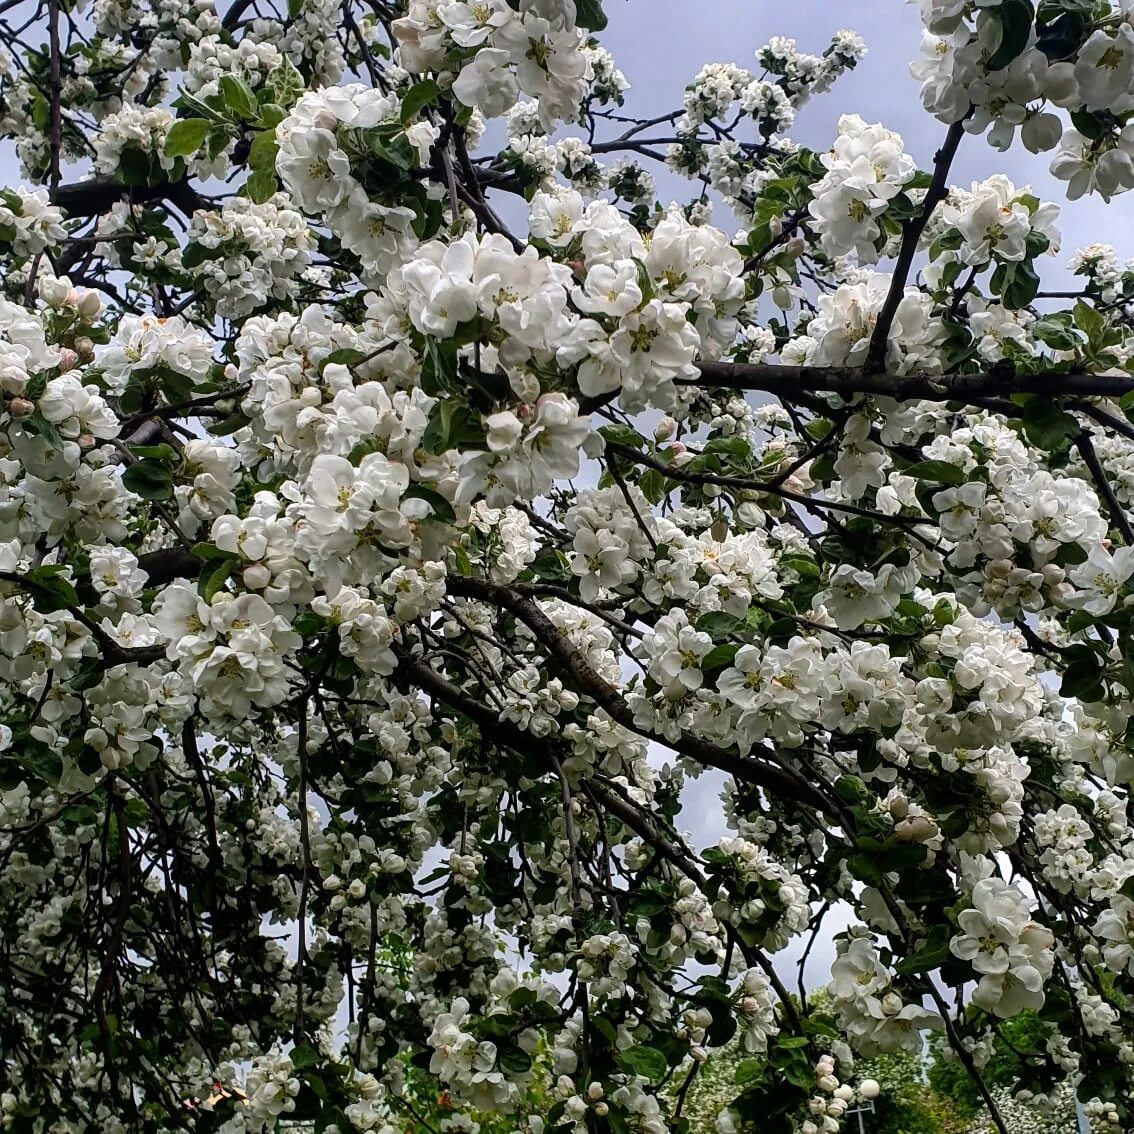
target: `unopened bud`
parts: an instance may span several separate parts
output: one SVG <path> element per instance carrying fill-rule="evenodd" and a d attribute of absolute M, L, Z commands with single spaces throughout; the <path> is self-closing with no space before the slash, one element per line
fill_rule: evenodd
<path fill-rule="evenodd" d="M 78 294 L 76 307 L 79 313 L 83 318 L 89 321 L 97 317 L 101 310 L 101 298 L 95 290 L 84 290 Z"/>
<path fill-rule="evenodd" d="M 676 432 L 677 428 L 677 424 L 675 420 L 667 415 L 662 418 L 655 427 L 654 434 L 656 442 L 664 442 L 672 439 Z"/>
<path fill-rule="evenodd" d="M 8 410 L 12 417 L 17 418 L 26 416 L 34 411 L 35 407 L 34 403 L 26 398 L 18 397 L 11 399 L 8 405 Z"/>
<path fill-rule="evenodd" d="M 889 806 L 889 813 L 894 820 L 899 822 L 907 818 L 909 811 L 909 806 L 908 799 L 903 795 L 898 795 L 891 800 Z"/>
<path fill-rule="evenodd" d="M 94 343 L 88 336 L 78 336 L 74 342 L 74 348 L 81 361 L 88 361 L 94 357 Z"/>
<path fill-rule="evenodd" d="M 79 361 L 78 356 L 75 351 L 68 348 L 62 348 L 60 351 L 59 368 L 61 372 L 65 373 L 75 368 Z"/>
<path fill-rule="evenodd" d="M 803 238 L 797 236 L 790 239 L 785 246 L 785 252 L 794 259 L 798 259 L 803 255 L 806 248 L 806 244 Z"/>
<path fill-rule="evenodd" d="M 269 585 L 272 577 L 270 570 L 261 563 L 253 563 L 242 571 L 242 581 L 249 590 L 261 590 Z"/>

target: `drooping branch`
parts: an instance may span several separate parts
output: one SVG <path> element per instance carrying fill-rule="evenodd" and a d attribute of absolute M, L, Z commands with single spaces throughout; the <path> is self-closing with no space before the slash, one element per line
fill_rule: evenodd
<path fill-rule="evenodd" d="M 726 772 L 739 781 L 763 788 L 779 798 L 794 801 L 827 813 L 830 807 L 829 801 L 803 778 L 794 776 L 784 767 L 745 758 L 738 753 L 685 734 L 673 740 L 644 728 L 636 721 L 634 712 L 618 690 L 597 673 L 580 650 L 554 625 L 535 600 L 502 585 L 467 577 L 450 577 L 447 586 L 449 593 L 488 602 L 505 609 L 521 620 L 556 659 L 579 688 L 598 703 L 611 718 L 631 731 L 700 763 Z"/>

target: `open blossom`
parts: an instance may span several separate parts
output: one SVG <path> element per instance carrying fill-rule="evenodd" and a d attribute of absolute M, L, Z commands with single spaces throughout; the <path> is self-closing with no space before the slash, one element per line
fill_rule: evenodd
<path fill-rule="evenodd" d="M 388 1134 L 426 1099 L 442 1134 L 475 1134 L 495 1114 L 518 1134 L 666 1134 L 715 1068 L 747 1055 L 715 1126 L 839 1134 L 866 1103 L 901 1104 L 856 1059 L 958 1057 L 966 1075 L 996 1070 L 1005 1020 L 1027 1024 L 1020 1088 L 1082 1093 L 1097 1130 L 1130 1130 L 1134 1041 L 1134 537 L 1134 267 L 1115 232 L 1059 263 L 1059 209 L 1024 186 L 1013 155 L 1044 152 L 1069 198 L 1134 189 L 1134 42 L 1130 4 L 923 0 L 914 74 L 941 136 L 917 145 L 831 101 L 829 150 L 788 137 L 803 109 L 866 59 L 865 41 L 845 29 L 819 45 L 777 34 L 739 63 L 694 61 L 669 98 L 637 118 L 602 26 L 628 18 L 605 0 L 303 0 L 291 4 L 94 0 L 80 20 L 22 3 L 12 58 L 0 51 L 1 122 L 28 186 L 0 190 L 0 978 L 7 995 L 0 1125 L 117 1131 L 172 1115 L 254 1133 L 309 1117 Z M 983 179 L 953 184 L 980 136 L 1001 156 Z"/>

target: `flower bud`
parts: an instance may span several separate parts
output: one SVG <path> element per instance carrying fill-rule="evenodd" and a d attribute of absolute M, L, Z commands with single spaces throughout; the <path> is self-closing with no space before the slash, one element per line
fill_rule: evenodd
<path fill-rule="evenodd" d="M 88 336 L 78 336 L 74 342 L 74 348 L 78 355 L 80 360 L 84 361 L 88 361 L 92 359 L 94 355 L 94 343 Z"/>
<path fill-rule="evenodd" d="M 667 415 L 661 418 L 654 430 L 654 437 L 657 442 L 663 442 L 671 440 L 677 431 L 677 423 L 673 418 Z"/>
<path fill-rule="evenodd" d="M 95 290 L 85 290 L 79 293 L 76 306 L 79 313 L 84 319 L 90 321 L 97 317 L 101 310 L 101 298 Z"/>
<path fill-rule="evenodd" d="M 59 353 L 60 354 L 59 367 L 61 373 L 66 373 L 75 368 L 79 361 L 77 353 L 69 348 L 62 348 Z"/>
<path fill-rule="evenodd" d="M 35 407 L 34 402 L 22 397 L 14 397 L 8 404 L 8 410 L 13 418 L 18 418 L 26 416 L 34 411 Z"/>
<path fill-rule="evenodd" d="M 889 802 L 889 812 L 891 816 L 895 821 L 900 822 L 908 817 L 909 807 L 908 799 L 903 795 L 897 795 Z"/>
<path fill-rule="evenodd" d="M 313 120 L 313 124 L 316 128 L 329 131 L 335 131 L 339 121 L 337 116 L 330 109 L 323 108 L 316 112 Z"/>
<path fill-rule="evenodd" d="M 1066 571 L 1056 563 L 1049 563 L 1044 565 L 1041 570 L 1045 583 L 1049 586 L 1055 586 L 1065 581 L 1066 577 Z"/>
<path fill-rule="evenodd" d="M 792 238 L 785 244 L 785 252 L 794 259 L 798 259 L 804 254 L 806 247 L 806 243 L 802 237 L 797 236 Z"/>
<path fill-rule="evenodd" d="M 858 1094 L 860 1098 L 867 1101 L 871 1101 L 879 1097 L 881 1089 L 879 1083 L 873 1079 L 864 1079 L 858 1086 Z"/>
<path fill-rule="evenodd" d="M 1032 153 L 1041 153 L 1055 148 L 1059 143 L 1062 136 L 1062 123 L 1058 116 L 1048 113 L 1034 113 L 1026 119 L 1021 129 L 1021 139 L 1025 147 Z"/>

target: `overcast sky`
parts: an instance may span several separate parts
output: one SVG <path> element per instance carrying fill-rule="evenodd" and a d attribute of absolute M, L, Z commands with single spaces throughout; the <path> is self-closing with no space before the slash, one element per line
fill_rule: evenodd
<path fill-rule="evenodd" d="M 757 70 L 753 52 L 777 34 L 795 38 L 800 50 L 820 54 L 836 31 L 846 27 L 864 36 L 870 52 L 858 69 L 843 76 L 829 93 L 815 98 L 801 113 L 790 136 L 810 148 L 829 149 L 840 114 L 857 113 L 869 122 L 880 122 L 903 135 L 906 150 L 927 169 L 947 129 L 921 108 L 917 84 L 907 66 L 919 56 L 921 26 L 917 4 L 894 0 L 604 0 L 610 23 L 601 38 L 631 83 L 626 113 L 649 117 L 679 106 L 683 89 L 705 62 L 729 62 Z M 1134 240 L 1129 219 L 1134 207 L 1134 193 L 1106 207 L 1099 199 L 1067 203 L 1063 184 L 1048 174 L 1050 155 L 1030 155 L 1020 146 L 1002 155 L 979 137 L 965 139 L 953 167 L 952 182 L 963 186 L 996 173 L 1007 173 L 1019 187 L 1030 183 L 1039 198 L 1062 204 L 1063 254 L 1045 263 L 1044 282 L 1058 278 L 1068 254 L 1084 244 L 1104 239 L 1117 247 L 1120 257 L 1134 256 Z M 682 190 L 679 179 L 658 181 L 662 189 L 675 196 Z M 717 223 L 731 224 L 724 210 L 718 210 Z"/>

